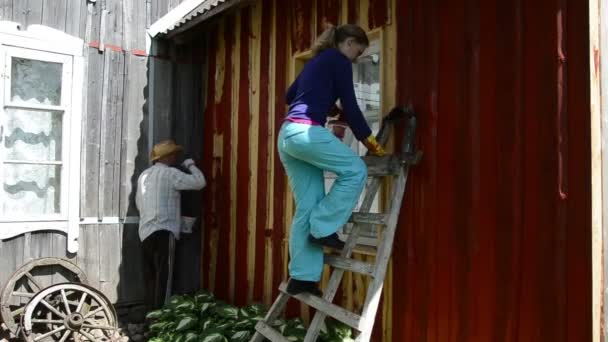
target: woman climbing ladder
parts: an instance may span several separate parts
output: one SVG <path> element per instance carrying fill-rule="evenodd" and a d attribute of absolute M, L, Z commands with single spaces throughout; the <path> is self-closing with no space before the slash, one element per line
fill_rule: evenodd
<path fill-rule="evenodd" d="M 354 24 L 328 28 L 313 45 L 314 56 L 305 66 L 287 92 L 288 114 L 278 136 L 278 152 L 293 191 L 296 207 L 291 230 L 289 245 L 290 256 L 289 273 L 291 278 L 287 291 L 293 295 L 303 292 L 321 296 L 318 285 L 323 269 L 323 246 L 341 249 L 345 246 L 336 233 L 347 221 L 363 189 L 367 176 L 367 169 L 361 158 L 324 127 L 328 114 L 338 99 L 342 105 L 345 120 L 357 138 L 374 154 L 383 156 L 384 150 L 376 141 L 356 101 L 352 73 L 352 63 L 368 48 L 369 42 L 364 30 Z M 333 172 L 338 176 L 329 193 L 325 195 L 323 170 Z"/>

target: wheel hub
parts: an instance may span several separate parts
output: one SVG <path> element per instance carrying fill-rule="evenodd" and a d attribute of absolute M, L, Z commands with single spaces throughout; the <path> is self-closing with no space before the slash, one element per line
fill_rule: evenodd
<path fill-rule="evenodd" d="M 66 319 L 66 326 L 71 330 L 76 331 L 80 330 L 80 329 L 84 323 L 84 317 L 79 313 L 71 313 Z"/>

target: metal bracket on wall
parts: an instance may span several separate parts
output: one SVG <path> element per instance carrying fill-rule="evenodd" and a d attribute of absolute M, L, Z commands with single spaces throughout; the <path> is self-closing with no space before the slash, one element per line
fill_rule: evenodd
<path fill-rule="evenodd" d="M 139 217 L 129 216 L 124 218 L 114 217 L 102 217 L 101 219 L 98 217 L 81 217 L 79 224 L 82 225 L 94 225 L 117 224 L 139 224 Z"/>

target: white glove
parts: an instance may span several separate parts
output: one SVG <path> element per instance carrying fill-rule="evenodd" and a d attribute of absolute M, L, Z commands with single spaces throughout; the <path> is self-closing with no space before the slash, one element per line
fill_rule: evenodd
<path fill-rule="evenodd" d="M 188 169 L 195 164 L 194 160 L 191 158 L 190 158 L 183 161 L 182 166 Z"/>

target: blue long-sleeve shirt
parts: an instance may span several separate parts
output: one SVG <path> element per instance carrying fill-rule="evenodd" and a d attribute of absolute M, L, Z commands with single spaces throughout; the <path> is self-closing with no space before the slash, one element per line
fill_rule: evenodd
<path fill-rule="evenodd" d="M 286 99 L 289 106 L 288 119 L 312 121 L 321 125 L 325 124 L 327 116 L 338 98 L 340 99 L 346 121 L 358 140 L 364 140 L 372 133 L 357 103 L 354 90 L 353 81 L 352 62 L 337 49 L 331 48 L 323 51 L 306 63 L 302 71 L 294 82 L 289 88 L 286 95 Z"/>

